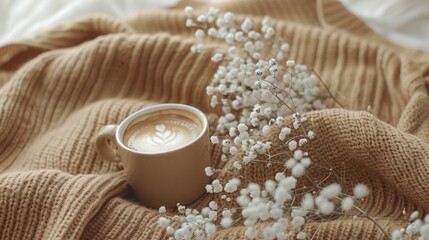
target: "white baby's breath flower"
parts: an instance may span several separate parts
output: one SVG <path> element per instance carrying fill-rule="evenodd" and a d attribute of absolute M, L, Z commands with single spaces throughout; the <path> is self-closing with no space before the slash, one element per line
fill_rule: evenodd
<path fill-rule="evenodd" d="M 242 164 L 238 161 L 236 161 L 233 163 L 233 167 L 238 170 L 241 170 L 242 168 Z"/>
<path fill-rule="evenodd" d="M 196 30 L 195 35 L 195 36 L 197 39 L 201 39 L 204 38 L 205 34 L 203 30 L 200 29 Z"/>
<path fill-rule="evenodd" d="M 166 213 L 166 207 L 165 206 L 161 206 L 159 209 L 159 213 L 164 214 L 162 213 Z"/>
<path fill-rule="evenodd" d="M 265 183 L 265 191 L 267 191 L 269 193 L 273 193 L 276 188 L 276 182 L 272 180 L 267 180 Z"/>
<path fill-rule="evenodd" d="M 257 231 L 254 229 L 250 227 L 248 228 L 246 228 L 245 233 L 245 237 L 249 239 L 255 239 L 257 236 Z"/>
<path fill-rule="evenodd" d="M 218 208 L 218 204 L 214 201 L 212 201 L 209 203 L 209 207 L 213 210 L 217 210 Z"/>
<path fill-rule="evenodd" d="M 314 198 L 310 193 L 306 193 L 304 196 L 303 200 L 302 198 L 301 207 L 305 210 L 310 210 L 314 208 Z"/>
<path fill-rule="evenodd" d="M 301 159 L 300 163 L 306 168 L 310 166 L 311 164 L 311 159 L 306 157 L 306 158 Z"/>
<path fill-rule="evenodd" d="M 357 184 L 353 189 L 353 193 L 355 197 L 359 199 L 362 198 L 366 197 L 368 194 L 369 189 L 368 188 L 365 184 Z"/>
<path fill-rule="evenodd" d="M 395 229 L 397 230 L 394 230 L 391 236 L 391 240 L 401 240 L 402 238 L 402 233 L 399 229 Z"/>
<path fill-rule="evenodd" d="M 289 192 L 287 192 L 285 188 L 279 187 L 275 190 L 275 191 L 273 196 L 276 203 L 276 204 L 281 205 L 283 205 L 285 202 L 286 201 L 291 199 L 292 197 Z"/>
<path fill-rule="evenodd" d="M 279 116 L 278 116 L 275 121 L 277 125 L 281 125 L 283 123 L 284 119 L 283 117 Z"/>
<path fill-rule="evenodd" d="M 237 128 L 240 133 L 244 132 L 248 130 L 248 128 L 244 123 L 240 123 Z"/>
<path fill-rule="evenodd" d="M 236 135 L 236 130 L 238 130 L 234 127 L 232 127 L 231 129 L 230 127 L 229 134 L 231 137 L 237 136 Z"/>
<path fill-rule="evenodd" d="M 259 40 L 257 39 L 261 38 L 261 34 L 255 31 L 249 31 L 248 36 L 250 39 L 255 40 Z"/>
<path fill-rule="evenodd" d="M 226 183 L 224 188 L 225 192 L 230 193 L 231 193 L 236 191 L 239 184 L 240 184 L 240 180 L 237 178 L 233 178 Z"/>
<path fill-rule="evenodd" d="M 307 134 L 308 138 L 313 139 L 315 137 L 315 133 L 314 132 L 310 130 Z"/>
<path fill-rule="evenodd" d="M 205 171 L 206 176 L 211 176 L 215 173 L 215 169 L 211 167 L 207 167 L 206 166 Z"/>
<path fill-rule="evenodd" d="M 293 218 L 291 222 L 291 223 L 294 228 L 298 228 L 302 226 L 303 224 L 304 226 L 305 220 L 304 218 L 300 216 L 297 216 Z"/>
<path fill-rule="evenodd" d="M 225 38 L 225 42 L 230 45 L 233 45 L 234 44 L 235 36 L 233 33 L 229 33 L 227 34 L 226 34 Z"/>
<path fill-rule="evenodd" d="M 224 56 L 220 53 L 216 53 L 212 56 L 211 60 L 214 62 L 218 62 L 222 61 L 223 57 Z"/>
<path fill-rule="evenodd" d="M 427 223 L 423 225 L 422 225 L 419 231 L 420 234 L 423 239 L 429 239 L 429 224 Z"/>
<path fill-rule="evenodd" d="M 198 53 L 203 51 L 204 49 L 204 45 L 202 44 L 197 44 L 196 46 L 196 50 Z"/>
<path fill-rule="evenodd" d="M 278 52 L 276 56 L 276 60 L 280 61 L 284 60 L 285 56 L 283 52 Z"/>
<path fill-rule="evenodd" d="M 278 172 L 277 174 L 276 172 L 275 179 L 278 183 L 279 182 L 286 177 L 284 173 L 282 172 Z"/>
<path fill-rule="evenodd" d="M 218 216 L 217 211 L 212 211 L 214 210 L 210 211 L 209 210 L 208 217 L 209 219 L 213 221 L 214 221 L 216 220 Z"/>
<path fill-rule="evenodd" d="M 280 48 L 282 50 L 280 51 L 287 52 L 289 51 L 289 44 L 285 43 L 283 43 Z"/>
<path fill-rule="evenodd" d="M 302 146 L 303 146 L 309 141 L 305 138 L 303 138 L 299 140 L 299 145 Z"/>
<path fill-rule="evenodd" d="M 293 155 L 294 159 L 299 160 L 301 160 L 302 159 L 304 155 L 302 150 L 295 150 Z"/>
<path fill-rule="evenodd" d="M 410 223 L 407 227 L 405 231 L 407 235 L 412 236 L 418 234 L 422 225 L 422 221 L 419 219 L 416 220 Z"/>
<path fill-rule="evenodd" d="M 410 215 L 410 220 L 414 220 L 418 218 L 419 214 L 419 211 L 415 211 L 411 213 L 413 214 Z"/>
<path fill-rule="evenodd" d="M 208 86 L 207 85 L 206 90 L 207 95 L 213 95 L 215 92 L 215 90 L 213 86 Z"/>
<path fill-rule="evenodd" d="M 323 201 L 319 206 L 319 210 L 320 208 L 321 213 L 327 215 L 332 214 L 335 209 L 335 204 L 333 202 L 326 200 L 327 201 Z"/>
<path fill-rule="evenodd" d="M 180 213 L 184 213 L 186 209 L 186 207 L 182 205 L 181 206 L 178 202 L 177 207 L 177 208 Z"/>
<path fill-rule="evenodd" d="M 238 150 L 235 146 L 234 146 L 230 148 L 230 154 L 233 155 L 237 155 L 239 151 Z"/>
<path fill-rule="evenodd" d="M 200 22 L 206 22 L 207 21 L 207 17 L 204 15 L 200 15 L 197 17 L 197 21 Z"/>
<path fill-rule="evenodd" d="M 270 212 L 270 217 L 273 219 L 278 219 L 282 217 L 283 216 L 283 212 L 282 208 L 278 207 L 273 207 L 273 209 L 272 207 L 270 211 L 269 214 Z"/>
<path fill-rule="evenodd" d="M 274 239 L 276 234 L 275 233 L 274 229 L 271 227 L 265 227 L 263 230 L 262 235 L 264 240 Z"/>
<path fill-rule="evenodd" d="M 338 183 L 334 183 L 325 187 L 321 190 L 320 195 L 326 198 L 327 199 L 332 199 L 338 196 L 341 192 L 341 187 Z"/>
<path fill-rule="evenodd" d="M 164 217 L 160 217 L 158 220 L 158 225 L 162 227 L 163 228 L 167 228 L 169 225 L 171 221 L 168 219 Z"/>
<path fill-rule="evenodd" d="M 217 37 L 218 33 L 218 31 L 214 28 L 209 28 L 207 33 L 208 35 L 213 37 Z"/>
<path fill-rule="evenodd" d="M 285 128 L 282 128 L 279 134 L 279 139 L 282 141 L 284 141 L 287 135 L 291 133 L 291 129 L 287 127 L 283 127 Z"/>
<path fill-rule="evenodd" d="M 211 184 L 207 184 L 205 188 L 207 193 L 213 193 L 214 192 L 213 187 Z"/>
<path fill-rule="evenodd" d="M 224 14 L 224 18 L 226 22 L 231 23 L 233 19 L 234 15 L 232 12 L 227 12 Z"/>
<path fill-rule="evenodd" d="M 354 199 L 351 197 L 346 197 L 342 200 L 341 204 L 341 208 L 346 212 L 350 211 L 353 208 L 354 204 Z"/>
<path fill-rule="evenodd" d="M 304 175 L 305 173 L 305 167 L 300 163 L 295 164 L 292 168 L 292 175 L 296 177 L 300 177 Z"/>
<path fill-rule="evenodd" d="M 215 95 L 213 95 L 211 99 L 210 105 L 212 106 L 210 107 L 215 107 L 217 104 L 217 96 Z"/>
<path fill-rule="evenodd" d="M 218 144 L 219 142 L 219 140 L 217 136 L 211 136 L 210 139 L 213 145 L 214 144 Z"/>
<path fill-rule="evenodd" d="M 292 176 L 290 176 L 283 178 L 279 183 L 279 185 L 283 187 L 287 190 L 289 191 L 295 188 L 296 186 L 297 180 L 296 178 Z"/>
<path fill-rule="evenodd" d="M 167 234 L 170 235 L 174 234 L 175 231 L 173 227 L 170 226 L 169 225 L 166 229 Z"/>
<path fill-rule="evenodd" d="M 206 234 L 211 235 L 213 235 L 216 231 L 216 226 L 214 224 L 210 223 L 206 223 L 205 226 L 205 230 Z"/>
<path fill-rule="evenodd" d="M 230 227 L 233 222 L 231 218 L 227 217 L 228 218 L 222 218 L 221 223 L 219 223 L 223 226 L 222 227 L 226 228 Z"/>
<path fill-rule="evenodd" d="M 286 63 L 286 64 L 288 67 L 292 67 L 295 66 L 295 61 L 293 60 L 288 60 Z"/>
<path fill-rule="evenodd" d="M 193 8 L 189 6 L 186 6 L 184 9 L 184 11 L 185 15 L 189 16 L 193 14 Z"/>
<path fill-rule="evenodd" d="M 231 145 L 231 140 L 229 139 L 225 139 L 222 141 L 222 145 L 228 147 Z"/>
<path fill-rule="evenodd" d="M 213 180 L 212 184 L 213 188 L 213 192 L 216 193 L 218 193 L 222 191 L 223 189 L 222 183 L 221 185 L 219 179 L 214 179 L 216 180 Z"/>
<path fill-rule="evenodd" d="M 307 238 L 307 236 L 305 232 L 301 231 L 297 234 L 297 239 L 298 239 L 302 240 Z"/>
<path fill-rule="evenodd" d="M 194 24 L 193 20 L 191 19 L 187 19 L 185 23 L 186 27 L 192 27 Z"/>
<path fill-rule="evenodd" d="M 268 125 L 265 125 L 262 130 L 262 132 L 264 135 L 268 135 L 270 133 L 271 129 L 272 128 Z"/>
<path fill-rule="evenodd" d="M 232 217 L 232 213 L 233 214 L 231 210 L 229 209 L 224 209 L 222 212 L 222 216 L 225 217 Z"/>
<path fill-rule="evenodd" d="M 251 20 L 248 18 L 246 18 L 241 25 L 241 29 L 242 31 L 247 33 L 248 32 L 252 29 L 253 24 Z"/>
<path fill-rule="evenodd" d="M 288 147 L 290 151 L 294 151 L 297 147 L 297 142 L 295 140 L 291 140 L 288 144 Z"/>

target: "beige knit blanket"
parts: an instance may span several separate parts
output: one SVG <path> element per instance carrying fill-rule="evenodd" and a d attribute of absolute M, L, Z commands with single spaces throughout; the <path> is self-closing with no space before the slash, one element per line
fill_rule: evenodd
<path fill-rule="evenodd" d="M 95 133 L 104 125 L 118 123 L 131 113 L 146 106 L 166 102 L 179 102 L 195 106 L 208 113 L 212 112 L 204 89 L 218 66 L 210 61 L 211 51 L 196 55 L 189 51 L 194 39 L 191 30 L 185 28 L 182 7 L 188 4 L 183 3 L 175 9 L 158 11 L 144 11 L 121 21 L 102 16 L 95 16 L 65 24 L 0 48 L 0 239 L 166 239 L 164 231 L 157 226 L 158 212 L 138 203 L 125 180 L 121 164 L 103 161 L 95 151 L 93 143 Z M 219 8 L 239 14 L 253 15 L 255 19 L 267 14 L 274 19 L 277 31 L 291 46 L 291 58 L 315 68 L 346 109 L 331 109 L 308 114 L 318 138 L 312 142 L 309 151 L 316 161 L 323 161 L 342 173 L 342 183 L 349 191 L 355 183 L 363 182 L 370 187 L 370 194 L 361 204 L 376 219 L 388 232 L 404 223 L 402 213 L 404 207 L 409 215 L 412 210 L 429 211 L 429 59 L 429 55 L 395 46 L 375 34 L 336 1 L 299 0 L 239 0 L 217 4 Z M 327 221 L 310 223 L 306 231 L 316 239 L 380 239 L 384 234 L 371 222 L 364 218 L 344 216 Z M 237 224 L 230 229 L 220 230 L 215 239 L 243 239 L 244 227 Z M 242 174 L 248 178 L 260 182 L 274 172 L 261 167 L 252 167 Z M 205 195 L 192 206 L 197 207 L 207 204 L 212 195 Z M 213 166 L 219 166 L 219 152 L 213 150 Z M 209 6 L 195 4 L 194 9 L 203 11 Z M 333 100 L 327 103 L 333 106 Z"/>

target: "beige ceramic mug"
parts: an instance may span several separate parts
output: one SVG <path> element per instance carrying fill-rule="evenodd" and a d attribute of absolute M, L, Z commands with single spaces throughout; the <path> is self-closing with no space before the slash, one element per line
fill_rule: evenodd
<path fill-rule="evenodd" d="M 205 173 L 204 168 L 210 165 L 210 158 L 208 128 L 208 120 L 201 111 L 191 106 L 180 104 L 162 104 L 143 109 L 130 115 L 118 125 L 107 125 L 102 128 L 96 138 L 96 150 L 105 160 L 114 161 L 122 161 L 129 183 L 140 200 L 149 207 L 157 208 L 161 206 L 174 207 L 177 203 L 186 204 L 195 200 L 205 192 L 205 187 L 209 180 Z"/>

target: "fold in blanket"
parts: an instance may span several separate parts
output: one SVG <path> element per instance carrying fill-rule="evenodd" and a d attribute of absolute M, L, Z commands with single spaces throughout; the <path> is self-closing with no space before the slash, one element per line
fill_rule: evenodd
<path fill-rule="evenodd" d="M 137 202 L 125 179 L 121 164 L 103 161 L 96 153 L 93 144 L 95 134 L 103 125 L 118 123 L 131 113 L 149 105 L 168 102 L 178 102 L 196 106 L 208 114 L 214 112 L 204 91 L 218 65 L 210 61 L 211 50 L 198 54 L 191 53 L 190 48 L 194 42 L 192 31 L 184 27 L 185 17 L 180 8 L 161 11 L 145 11 L 119 22 L 100 15 L 65 24 L 0 48 L 0 239 L 166 239 L 165 233 L 156 223 L 159 216 L 157 210 L 146 208 Z M 376 35 L 335 1 L 293 0 L 242 0 L 220 3 L 216 7 L 238 13 L 238 19 L 251 14 L 256 20 L 267 14 L 273 18 L 277 32 L 291 45 L 290 57 L 298 62 L 313 66 L 346 109 L 330 109 L 307 114 L 318 136 L 308 149 L 313 161 L 332 165 L 335 170 L 346 171 L 343 187 L 350 190 L 355 183 L 366 183 L 370 189 L 370 194 L 361 204 L 372 216 L 383 217 L 379 222 L 389 232 L 404 222 L 395 219 L 401 217 L 403 209 L 429 212 L 429 98 L 426 90 L 429 71 L 429 55 L 395 46 Z M 371 221 L 344 216 L 324 222 L 314 222 L 307 225 L 307 231 L 317 239 L 383 239 L 383 234 Z M 259 183 L 274 174 L 276 170 L 255 165 L 242 172 L 246 178 Z M 216 239 L 244 239 L 244 226 L 237 226 L 217 232 Z M 205 195 L 192 205 L 197 208 L 203 206 L 214 196 Z M 212 166 L 222 166 L 219 156 L 219 149 L 213 149 Z M 196 4 L 195 11 L 203 11 L 210 6 Z M 313 172 L 314 176 L 324 176 L 323 172 Z M 278 144 L 272 151 L 282 151 Z M 333 101 L 328 99 L 327 104 L 333 106 Z M 183 2 L 179 7 L 193 3 Z M 217 120 L 211 115 L 211 123 Z"/>

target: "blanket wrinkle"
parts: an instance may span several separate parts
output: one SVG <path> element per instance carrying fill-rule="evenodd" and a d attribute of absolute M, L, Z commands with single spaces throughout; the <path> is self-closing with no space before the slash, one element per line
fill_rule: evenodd
<path fill-rule="evenodd" d="M 388 232 L 405 224 L 402 210 L 429 212 L 429 89 L 429 55 L 412 49 L 401 48 L 378 36 L 335 0 L 236 0 L 208 5 L 191 1 L 183 1 L 174 8 L 166 10 L 144 11 L 118 21 L 105 16 L 93 16 L 72 22 L 64 23 L 25 39 L 21 39 L 0 48 L 0 239 L 167 239 L 167 235 L 157 224 L 158 210 L 147 208 L 137 201 L 126 181 L 122 164 L 104 161 L 96 152 L 93 144 L 96 132 L 104 125 L 120 123 L 126 116 L 142 108 L 156 104 L 171 102 L 188 104 L 199 108 L 208 115 L 211 126 L 215 125 L 217 109 L 212 109 L 205 90 L 218 66 L 210 60 L 213 50 L 219 43 L 214 41 L 209 43 L 209 48 L 201 54 L 191 54 L 190 49 L 196 41 L 191 30 L 184 26 L 186 17 L 180 8 L 192 4 L 196 12 L 203 12 L 211 6 L 236 13 L 237 20 L 251 16 L 257 23 L 265 15 L 272 16 L 277 34 L 291 45 L 289 58 L 313 67 L 346 109 L 332 108 L 306 114 L 317 136 L 306 148 L 312 158 L 313 163 L 325 165 L 340 173 L 344 190 L 350 192 L 356 183 L 366 183 L 370 189 L 370 195 L 360 203 Z M 315 221 L 306 225 L 305 231 L 316 239 L 383 239 L 383 234 L 369 219 L 342 216 L 322 222 Z M 275 174 L 278 169 L 252 164 L 240 173 L 247 179 L 261 183 Z M 240 222 L 230 228 L 219 230 L 214 239 L 244 239 L 245 226 Z M 221 150 L 215 146 L 212 150 L 212 166 L 226 168 L 236 160 L 231 158 L 225 163 L 220 160 Z M 220 200 L 221 195 L 205 195 L 190 205 L 199 209 L 213 198 Z M 330 172 L 312 168 L 309 173 L 316 178 L 323 178 Z M 283 151 L 283 145 L 274 143 L 273 154 Z M 219 175 L 220 180 L 228 179 L 231 172 L 224 172 Z M 326 100 L 327 106 L 335 107 L 334 100 Z M 274 130 L 269 139 L 278 141 Z M 259 223 L 259 229 L 270 223 Z"/>

